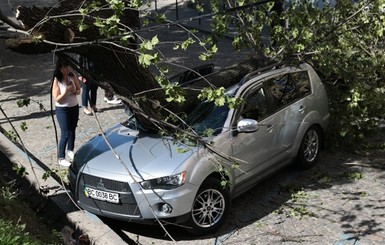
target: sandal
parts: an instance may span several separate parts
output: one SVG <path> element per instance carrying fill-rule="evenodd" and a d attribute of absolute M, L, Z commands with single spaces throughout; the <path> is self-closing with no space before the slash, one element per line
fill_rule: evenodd
<path fill-rule="evenodd" d="M 92 112 L 87 108 L 86 108 L 83 110 L 84 114 L 88 115 L 92 115 Z"/>

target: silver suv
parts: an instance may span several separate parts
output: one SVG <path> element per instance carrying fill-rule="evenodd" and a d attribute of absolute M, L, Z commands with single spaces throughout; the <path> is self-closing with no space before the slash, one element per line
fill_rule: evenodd
<path fill-rule="evenodd" d="M 309 167 L 315 164 L 319 156 L 325 131 L 329 121 L 328 102 L 324 87 L 317 74 L 309 64 L 305 63 L 297 67 L 281 67 L 262 72 L 255 72 L 245 77 L 237 84 L 227 89 L 226 94 L 243 100 L 242 106 L 232 109 L 226 106 L 216 106 L 210 102 L 202 102 L 188 115 L 186 122 L 196 133 L 204 136 L 208 145 L 176 141 L 169 137 L 142 132 L 134 117 L 106 131 L 105 136 L 112 147 L 112 151 L 102 136 L 96 136 L 78 150 L 69 171 L 70 184 L 79 206 L 93 214 L 134 222 L 151 222 L 166 220 L 184 225 L 189 232 L 199 235 L 211 233 L 220 227 L 225 221 L 229 213 L 232 199 L 248 190 L 258 182 L 290 163 L 294 163 L 302 167 Z"/>

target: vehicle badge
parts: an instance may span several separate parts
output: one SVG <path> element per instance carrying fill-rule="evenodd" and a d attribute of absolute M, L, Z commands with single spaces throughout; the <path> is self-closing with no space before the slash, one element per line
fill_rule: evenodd
<path fill-rule="evenodd" d="M 105 187 L 102 181 L 102 179 L 100 179 L 99 184 L 98 182 L 97 187 L 101 189 L 105 189 Z"/>

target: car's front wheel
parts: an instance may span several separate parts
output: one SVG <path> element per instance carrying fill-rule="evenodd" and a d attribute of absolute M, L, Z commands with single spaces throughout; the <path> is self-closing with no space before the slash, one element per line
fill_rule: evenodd
<path fill-rule="evenodd" d="M 317 161 L 319 157 L 321 148 L 322 140 L 322 135 L 318 126 L 311 126 L 306 132 L 301 142 L 298 153 L 297 158 L 297 163 L 300 167 L 304 168 L 308 168 L 311 167 L 316 164 Z"/>
<path fill-rule="evenodd" d="M 231 203 L 228 188 L 222 187 L 219 180 L 214 178 L 208 178 L 202 185 L 193 201 L 192 208 L 188 222 L 185 224 L 187 225 L 186 230 L 191 233 L 195 235 L 205 235 L 213 232 L 219 228 L 223 224 L 227 217 L 229 213 Z"/>

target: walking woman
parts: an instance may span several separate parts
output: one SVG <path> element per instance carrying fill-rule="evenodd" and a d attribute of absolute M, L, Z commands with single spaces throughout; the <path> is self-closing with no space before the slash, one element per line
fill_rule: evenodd
<path fill-rule="evenodd" d="M 95 83 L 91 81 L 87 81 L 84 77 L 79 77 L 82 83 L 82 93 L 81 98 L 83 110 L 84 114 L 88 115 L 92 115 L 92 112 L 93 111 L 96 112 L 101 112 L 96 106 L 98 85 Z M 79 62 L 83 67 L 84 68 L 92 72 L 96 72 L 95 65 L 90 61 L 86 58 L 81 56 L 80 55 Z M 92 109 L 91 111 L 88 106 L 88 103 Z"/>
<path fill-rule="evenodd" d="M 77 97 L 80 93 L 80 84 L 78 78 L 73 73 L 69 61 L 59 57 L 56 67 L 52 90 L 52 94 L 55 101 L 56 113 L 57 120 L 59 124 L 61 132 L 58 148 L 58 164 L 66 167 L 70 166 L 74 156 L 75 133 L 79 116 L 79 107 Z M 69 161 L 65 158 L 66 148 L 67 150 L 67 154 Z"/>

